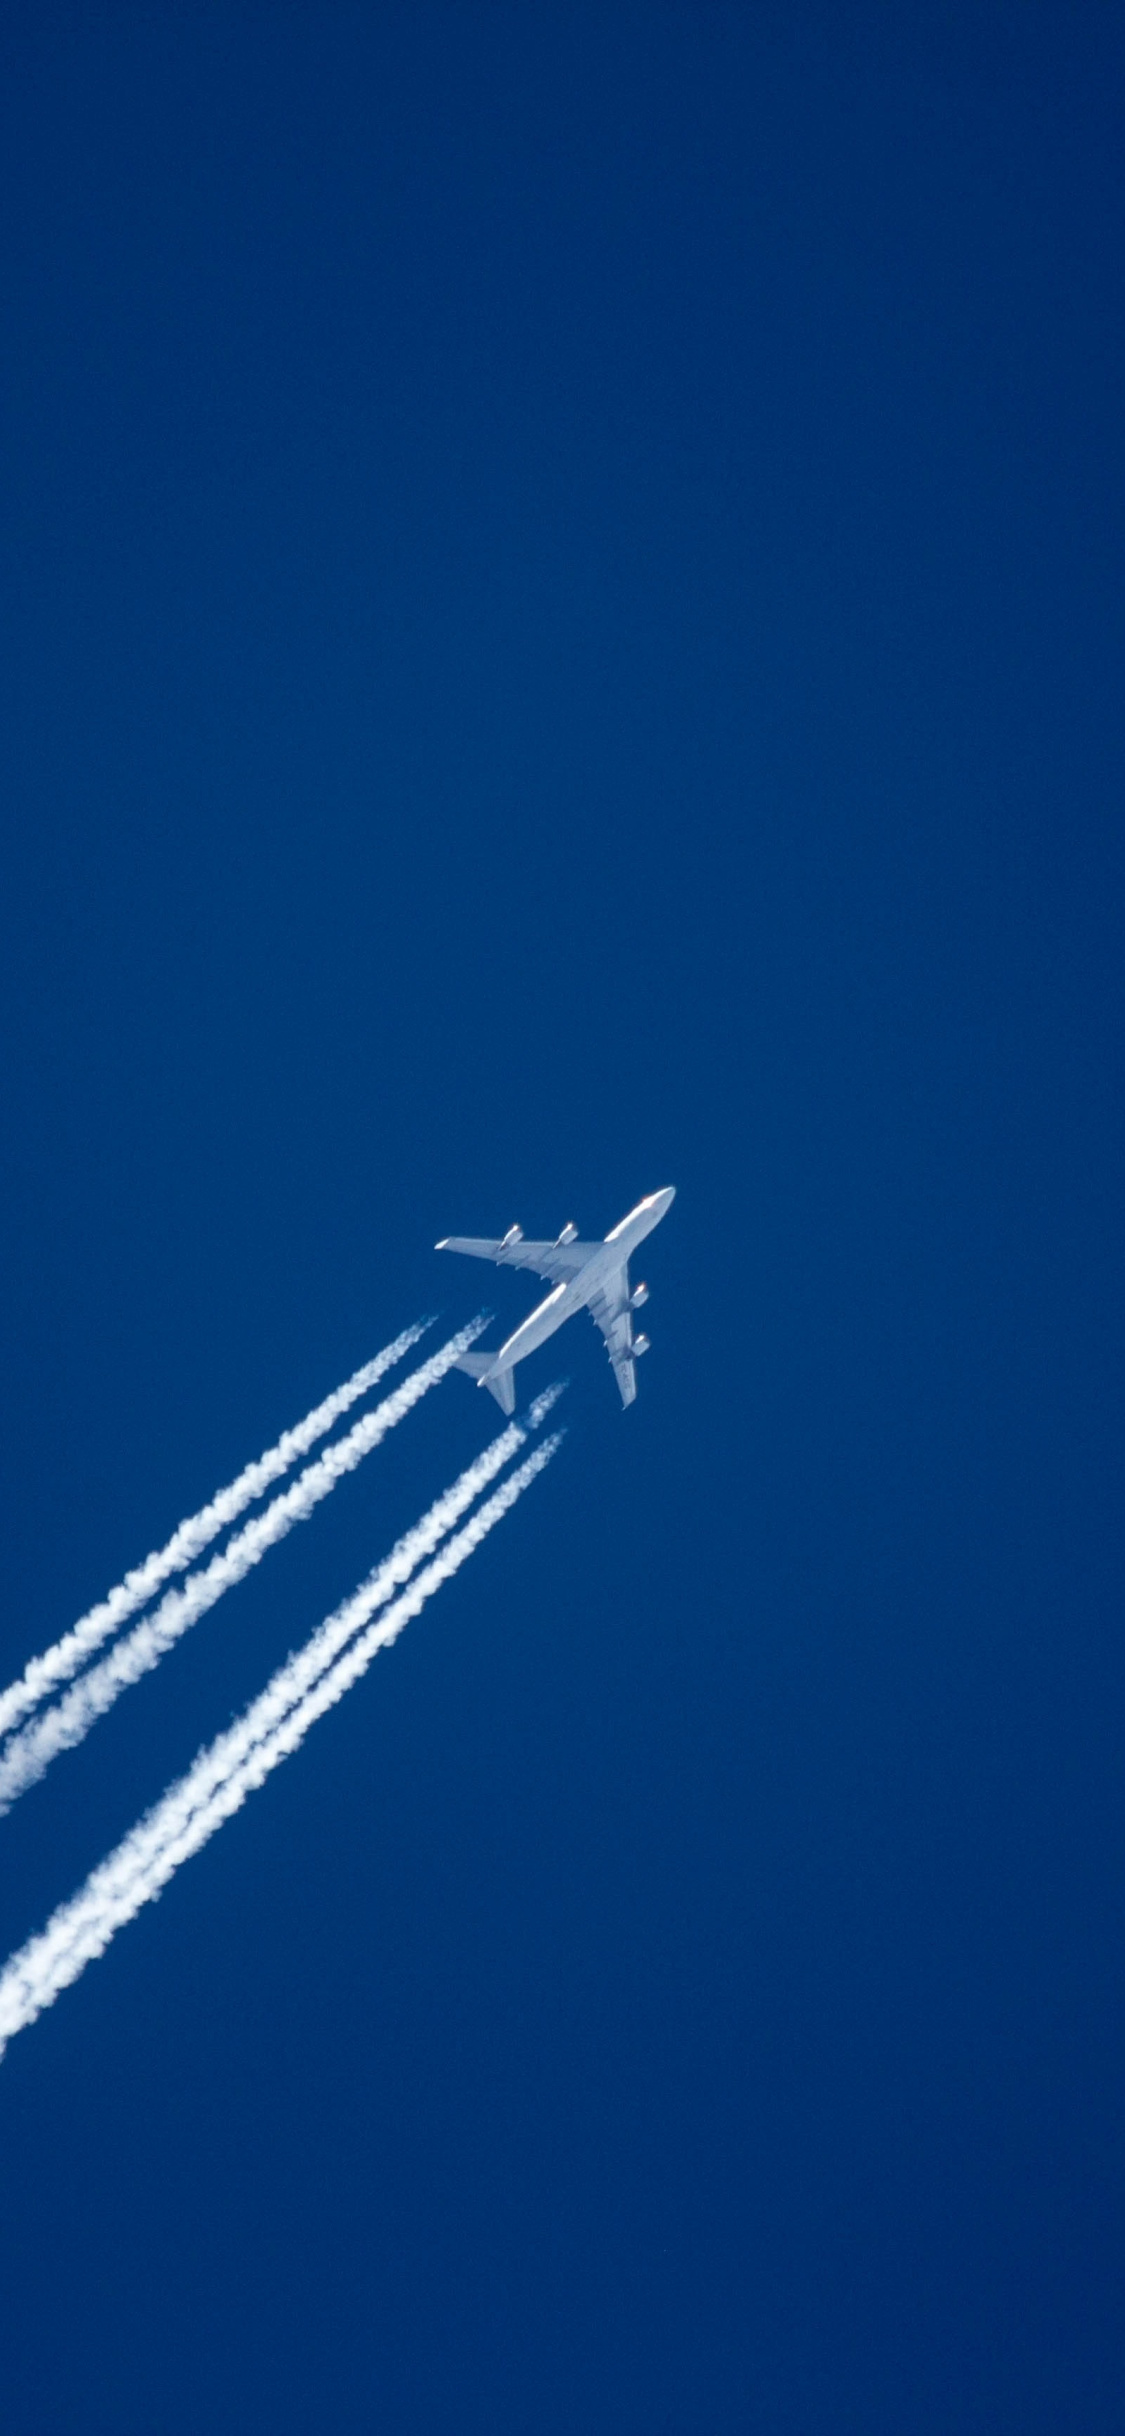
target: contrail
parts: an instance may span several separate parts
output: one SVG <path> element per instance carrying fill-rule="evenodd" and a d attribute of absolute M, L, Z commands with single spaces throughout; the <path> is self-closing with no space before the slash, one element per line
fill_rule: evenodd
<path fill-rule="evenodd" d="M 72 1676 L 132 1613 L 145 1604 L 170 1574 L 183 1569 L 224 1529 L 409 1351 L 432 1322 L 427 1319 L 408 1328 L 247 1467 L 196 1514 L 180 1523 L 165 1546 L 124 1577 L 123 1581 L 89 1611 L 50 1649 L 30 1661 L 21 1677 L 0 1693 L 0 1737 L 6 1734 L 47 1695 Z"/>
<path fill-rule="evenodd" d="M 461 1330 L 299 1476 L 296 1482 L 234 1536 L 200 1573 L 190 1577 L 182 1588 L 169 1590 L 151 1616 L 145 1618 L 51 1706 L 12 1735 L 0 1756 L 0 1817 L 38 1779 L 62 1750 L 75 1747 L 124 1691 L 154 1667 L 173 1644 L 301 1520 L 350 1472 L 446 1373 L 487 1323 L 482 1315 Z"/>
<path fill-rule="evenodd" d="M 246 1712 L 200 1756 L 180 1787 L 180 1825 L 264 1742 L 332 1664 L 351 1639 L 436 1550 L 470 1506 L 539 1427 L 563 1391 L 558 1384 L 535 1400 L 524 1419 L 511 1423 L 460 1476 L 357 1589 L 314 1633 L 301 1651 L 289 1658 Z M 166 1833 L 177 1832 L 172 1795 L 160 1805 Z"/>
<path fill-rule="evenodd" d="M 95 1871 L 75 1897 L 55 1913 L 45 1930 L 12 1956 L 0 1976 L 0 2056 L 9 2038 L 28 2025 L 106 1948 L 115 1933 L 162 1890 L 181 1863 L 190 1857 L 300 1743 L 312 1724 L 359 1679 L 379 1649 L 388 1646 L 442 1584 L 452 1576 L 552 1458 L 562 1438 L 557 1432 L 520 1466 L 373 1624 L 355 1636 L 276 1726 L 205 1793 L 211 1777 L 212 1752 L 206 1752 Z M 355 1600 L 368 1596 L 383 1569 L 379 1568 Z"/>
<path fill-rule="evenodd" d="M 199 1757 L 178 1788 L 173 1788 L 160 1805 L 161 1835 L 175 1837 L 189 1819 L 274 1731 L 338 1657 L 346 1645 L 434 1551 L 487 1486 L 540 1425 L 563 1390 L 558 1385 L 536 1400 L 525 1419 L 511 1423 L 438 1500 L 349 1598 L 320 1625 L 301 1651 L 289 1658 L 246 1712 Z M 146 1848 L 150 1861 L 155 1853 L 151 1843 Z"/>

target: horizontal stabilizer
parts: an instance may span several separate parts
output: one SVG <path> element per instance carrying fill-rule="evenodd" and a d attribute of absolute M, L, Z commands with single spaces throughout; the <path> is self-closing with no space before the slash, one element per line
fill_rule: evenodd
<path fill-rule="evenodd" d="M 515 1404 L 514 1368 L 509 1368 L 496 1373 L 493 1368 L 494 1355 L 467 1353 L 456 1362 L 455 1366 L 474 1378 L 477 1384 L 486 1386 L 499 1405 L 503 1413 L 509 1416 L 514 1412 Z"/>

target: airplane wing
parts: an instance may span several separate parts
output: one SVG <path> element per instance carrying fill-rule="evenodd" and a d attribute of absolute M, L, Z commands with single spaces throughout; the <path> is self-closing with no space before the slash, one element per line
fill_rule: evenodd
<path fill-rule="evenodd" d="M 502 1240 L 452 1237 L 443 1240 L 435 1247 L 490 1260 L 499 1265 L 528 1269 L 555 1284 L 569 1280 L 600 1246 L 575 1240 L 566 1245 L 526 1240 L 519 1236 L 514 1242 L 508 1237 Z"/>
<path fill-rule="evenodd" d="M 630 1405 L 636 1397 L 636 1380 L 632 1333 L 627 1263 L 623 1263 L 589 1304 L 591 1314 L 606 1340 L 609 1358 L 615 1374 L 624 1406 Z"/>

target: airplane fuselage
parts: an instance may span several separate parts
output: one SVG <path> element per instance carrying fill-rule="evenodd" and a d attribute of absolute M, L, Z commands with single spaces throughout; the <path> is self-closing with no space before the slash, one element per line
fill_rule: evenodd
<path fill-rule="evenodd" d="M 647 1196 L 600 1242 L 579 1239 L 577 1226 L 569 1222 L 554 1241 L 527 1240 L 515 1225 L 500 1239 L 458 1236 L 446 1237 L 435 1248 L 533 1272 L 549 1283 L 550 1291 L 493 1356 L 469 1351 L 458 1358 L 457 1367 L 487 1388 L 506 1415 L 515 1411 L 515 1366 L 554 1334 L 576 1312 L 587 1307 L 604 1340 L 624 1406 L 636 1399 L 635 1361 L 649 1349 L 646 1334 L 633 1335 L 632 1315 L 647 1299 L 647 1286 L 630 1287 L 628 1267 L 631 1254 L 664 1216 L 676 1195 L 672 1186 Z"/>
<path fill-rule="evenodd" d="M 605 1238 L 574 1277 L 555 1287 L 503 1344 L 493 1359 L 492 1370 L 496 1375 L 515 1366 L 548 1339 L 573 1314 L 589 1305 L 632 1253 L 663 1218 L 674 1196 L 671 1187 L 645 1198 Z M 492 1374 L 482 1374 L 481 1385 Z"/>

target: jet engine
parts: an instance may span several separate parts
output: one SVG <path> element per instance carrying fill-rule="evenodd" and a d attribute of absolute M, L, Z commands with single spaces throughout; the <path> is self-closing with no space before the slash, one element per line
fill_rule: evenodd
<path fill-rule="evenodd" d="M 635 1337 L 630 1349 L 632 1355 L 635 1359 L 650 1350 L 650 1339 L 642 1332 Z"/>
<path fill-rule="evenodd" d="M 638 1283 L 629 1298 L 629 1309 L 634 1310 L 641 1308 L 649 1298 L 649 1289 L 644 1281 Z"/>
<path fill-rule="evenodd" d="M 523 1240 L 523 1229 L 517 1224 L 511 1227 L 502 1240 L 500 1247 L 501 1251 L 512 1248 Z"/>
<path fill-rule="evenodd" d="M 572 1222 L 566 1222 L 557 1239 L 557 1245 L 563 1247 L 571 1244 L 578 1239 L 578 1227 Z"/>

